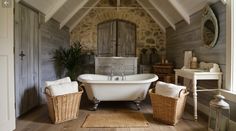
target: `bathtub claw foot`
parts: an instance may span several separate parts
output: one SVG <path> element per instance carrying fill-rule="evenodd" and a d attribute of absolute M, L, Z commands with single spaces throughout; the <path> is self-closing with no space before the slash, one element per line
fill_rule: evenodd
<path fill-rule="evenodd" d="M 136 98 L 138 99 L 133 102 L 136 104 L 137 110 L 140 110 L 141 108 L 140 104 L 141 102 L 141 98 Z"/>
<path fill-rule="evenodd" d="M 140 104 L 141 103 L 137 103 L 135 102 L 137 109 L 138 110 L 140 110 L 141 109 Z"/>
<path fill-rule="evenodd" d="M 94 98 L 92 99 L 94 100 L 92 100 L 94 104 L 94 106 L 89 110 L 96 111 L 100 102 L 98 99 Z"/>

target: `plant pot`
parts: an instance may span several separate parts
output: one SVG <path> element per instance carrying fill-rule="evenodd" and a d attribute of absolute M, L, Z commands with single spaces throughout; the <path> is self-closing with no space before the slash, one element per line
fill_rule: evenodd
<path fill-rule="evenodd" d="M 159 55 L 156 53 L 152 53 L 154 54 L 150 54 L 150 64 L 154 64 L 159 62 Z"/>
<path fill-rule="evenodd" d="M 150 61 L 149 56 L 148 54 L 141 54 L 140 63 L 140 64 L 145 65 L 151 64 L 150 63 L 149 59 Z"/>

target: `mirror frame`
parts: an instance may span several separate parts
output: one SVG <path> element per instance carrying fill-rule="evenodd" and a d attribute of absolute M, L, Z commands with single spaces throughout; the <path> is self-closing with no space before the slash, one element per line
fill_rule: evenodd
<path fill-rule="evenodd" d="M 201 35 L 204 46 L 209 48 L 213 48 L 216 44 L 219 34 L 218 20 L 217 19 L 212 9 L 207 5 L 203 10 L 203 13 L 201 23 Z M 208 45 L 205 43 L 204 38 L 204 27 L 205 23 L 209 20 L 213 23 L 215 30 L 214 28 L 215 32 L 215 35 L 213 41 Z"/>

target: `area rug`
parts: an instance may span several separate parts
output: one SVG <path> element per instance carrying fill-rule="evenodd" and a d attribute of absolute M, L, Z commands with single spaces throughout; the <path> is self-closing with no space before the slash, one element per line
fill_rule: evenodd
<path fill-rule="evenodd" d="M 82 126 L 84 128 L 112 128 L 110 127 L 117 128 L 133 128 L 148 127 L 149 125 L 148 121 L 145 118 L 142 113 L 130 112 L 126 112 L 122 113 L 118 112 L 118 113 L 101 114 L 97 113 L 93 114 L 89 114 L 86 118 L 86 119 Z"/>

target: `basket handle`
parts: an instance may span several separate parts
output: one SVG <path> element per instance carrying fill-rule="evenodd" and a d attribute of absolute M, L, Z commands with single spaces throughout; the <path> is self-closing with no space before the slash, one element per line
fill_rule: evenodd
<path fill-rule="evenodd" d="M 181 89 L 179 92 L 178 97 L 179 97 L 179 99 L 181 94 L 184 90 L 186 94 L 186 89 Z"/>
<path fill-rule="evenodd" d="M 83 87 L 84 87 L 86 86 L 82 83 L 78 86 L 82 88 Z"/>
<path fill-rule="evenodd" d="M 46 88 L 45 86 L 44 93 L 45 94 L 51 95 L 50 91 L 47 86 Z"/>

